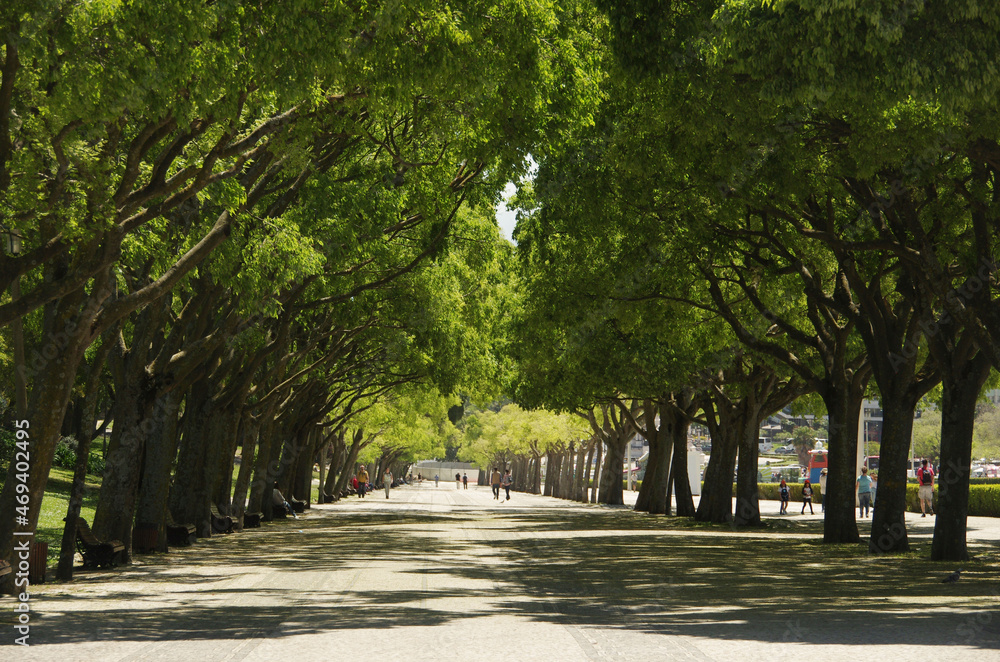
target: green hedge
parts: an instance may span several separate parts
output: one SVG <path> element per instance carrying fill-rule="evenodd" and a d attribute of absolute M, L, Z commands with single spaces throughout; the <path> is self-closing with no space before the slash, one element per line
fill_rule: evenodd
<path fill-rule="evenodd" d="M 773 500 L 780 501 L 780 483 L 758 483 L 758 498 L 762 500 Z M 802 493 L 803 483 L 788 483 L 786 484 L 790 490 L 790 501 L 802 501 Z M 819 485 L 811 485 L 813 489 L 813 503 L 820 503 Z"/>
<path fill-rule="evenodd" d="M 976 484 L 974 479 L 970 486 L 969 509 L 969 516 L 1000 517 L 1000 484 Z M 758 483 L 758 499 L 780 501 L 779 483 Z M 906 500 L 908 511 L 920 513 L 917 484 L 908 484 Z M 801 503 L 803 483 L 787 483 L 790 491 L 790 501 Z M 813 499 L 815 504 L 822 503 L 818 485 L 813 485 L 814 492 Z M 934 505 L 936 506 L 938 489 L 935 484 L 934 491 Z M 641 489 L 641 481 L 636 481 L 636 490 Z M 736 495 L 736 485 L 733 484 L 733 494 Z M 704 483 L 702 483 L 702 491 L 704 494 Z M 623 481 L 623 490 L 627 488 Z M 981 480 L 997 480 L 995 479 L 977 479 Z"/>
<path fill-rule="evenodd" d="M 1000 485 L 994 484 L 970 484 L 968 516 L 1000 517 Z M 918 485 L 907 485 L 907 510 L 911 512 L 920 512 L 918 489 Z M 936 508 L 938 496 L 938 486 L 934 485 L 934 498 L 932 502 Z"/>
<path fill-rule="evenodd" d="M 969 485 L 1000 485 L 1000 478 L 970 478 Z M 908 477 L 908 483 L 914 484 L 918 484 L 918 479 L 914 477 Z"/>

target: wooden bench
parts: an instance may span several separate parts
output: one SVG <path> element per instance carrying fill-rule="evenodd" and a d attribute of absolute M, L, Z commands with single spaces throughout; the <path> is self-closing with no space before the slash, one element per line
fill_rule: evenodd
<path fill-rule="evenodd" d="M 232 518 L 221 514 L 217 507 L 213 504 L 211 507 L 211 513 L 212 531 L 215 533 L 232 533 L 234 530 L 234 522 Z"/>
<path fill-rule="evenodd" d="M 261 526 L 262 514 L 258 512 L 245 512 L 243 518 L 243 524 L 244 528 L 258 528 Z"/>
<path fill-rule="evenodd" d="M 191 524 L 177 524 L 171 514 L 168 510 L 166 525 L 167 539 L 169 545 L 178 546 L 191 546 L 197 539 L 197 529 L 195 525 Z"/>
<path fill-rule="evenodd" d="M 2 583 L 2 578 L 12 573 L 13 571 L 12 567 L 9 562 L 4 560 L 0 559 L 0 583 Z"/>
<path fill-rule="evenodd" d="M 76 523 L 76 538 L 77 548 L 84 560 L 84 567 L 112 567 L 120 560 L 120 556 L 125 550 L 124 544 L 117 540 L 101 541 L 96 538 L 85 519 L 77 516 Z"/>
<path fill-rule="evenodd" d="M 289 499 L 289 503 L 292 507 L 295 513 L 300 514 L 304 512 L 306 504 L 306 502 L 302 500 L 297 500 L 293 498 Z"/>

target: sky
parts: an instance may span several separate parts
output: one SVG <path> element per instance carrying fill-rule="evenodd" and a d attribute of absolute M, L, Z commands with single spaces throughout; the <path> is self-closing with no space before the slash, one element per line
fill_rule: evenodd
<path fill-rule="evenodd" d="M 496 217 L 501 230 L 502 235 L 509 241 L 514 243 L 512 235 L 516 222 L 515 212 L 506 208 L 505 201 L 516 192 L 516 186 L 512 183 L 508 183 L 504 191 L 503 198 L 496 208 Z"/>

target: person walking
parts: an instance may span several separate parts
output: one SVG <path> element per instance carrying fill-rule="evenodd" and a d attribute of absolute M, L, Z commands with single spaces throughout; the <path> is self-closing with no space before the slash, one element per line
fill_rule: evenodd
<path fill-rule="evenodd" d="M 358 491 L 360 499 L 365 497 L 365 496 L 369 479 L 369 475 L 364 465 L 361 465 L 357 474 L 358 484 Z"/>
<path fill-rule="evenodd" d="M 779 489 L 781 504 L 779 514 L 788 514 L 787 509 L 790 499 L 790 492 L 787 484 L 784 478 L 782 477 L 780 482 Z"/>
<path fill-rule="evenodd" d="M 461 476 L 460 472 L 455 474 L 456 488 L 457 490 L 461 488 Z"/>
<path fill-rule="evenodd" d="M 859 517 L 869 517 L 871 502 L 871 497 L 872 481 L 868 474 L 868 468 L 862 466 L 861 473 L 856 482 L 856 489 L 859 506 Z"/>
<path fill-rule="evenodd" d="M 827 469 L 822 469 L 820 473 L 819 486 L 820 484 L 821 507 L 821 511 L 825 513 L 825 497 L 827 489 Z"/>
<path fill-rule="evenodd" d="M 437 474 L 435 474 L 434 479 L 435 483 L 435 487 L 438 487 L 439 483 L 439 475 Z"/>
<path fill-rule="evenodd" d="M 393 477 L 390 471 L 386 470 L 383 477 L 383 481 L 386 499 L 389 499 L 389 494 L 393 479 Z"/>
<path fill-rule="evenodd" d="M 927 517 L 927 510 L 929 510 L 931 515 L 934 515 L 932 504 L 933 496 L 933 488 L 935 475 L 933 471 L 929 466 L 928 459 L 923 459 L 921 468 L 917 471 L 917 475 L 919 484 L 918 491 L 918 496 L 923 517 Z"/>
<path fill-rule="evenodd" d="M 506 500 L 509 501 L 510 499 L 510 492 L 512 481 L 511 470 L 507 468 L 501 482 L 506 494 Z"/>
<path fill-rule="evenodd" d="M 802 494 L 803 502 L 801 514 L 804 514 L 806 505 L 808 504 L 811 514 L 814 514 L 812 500 L 813 490 L 810 481 L 806 479 L 803 485 Z"/>
<path fill-rule="evenodd" d="M 468 488 L 468 478 L 467 473 L 463 473 L 462 479 L 463 487 L 463 488 L 467 490 Z"/>
<path fill-rule="evenodd" d="M 492 471 L 491 478 L 491 485 L 494 496 L 494 500 L 499 500 L 499 493 L 501 481 L 501 475 L 498 469 L 494 467 Z"/>

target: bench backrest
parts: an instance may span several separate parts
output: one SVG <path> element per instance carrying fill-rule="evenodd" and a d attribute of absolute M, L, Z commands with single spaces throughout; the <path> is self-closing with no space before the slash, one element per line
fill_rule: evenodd
<path fill-rule="evenodd" d="M 100 542 L 93 533 L 85 519 L 81 517 L 77 517 L 76 524 L 77 533 L 82 540 L 88 545 L 94 546 L 102 544 Z"/>

